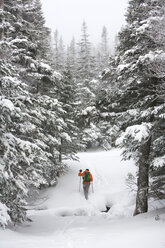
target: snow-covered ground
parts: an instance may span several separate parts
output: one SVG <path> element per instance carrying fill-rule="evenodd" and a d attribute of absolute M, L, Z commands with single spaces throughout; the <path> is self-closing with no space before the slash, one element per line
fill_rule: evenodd
<path fill-rule="evenodd" d="M 16 227 L 12 230 L 0 230 L 0 248 L 87 248 L 165 248 L 165 208 L 160 208 L 159 202 L 150 202 L 150 213 L 132 217 L 135 206 L 135 193 L 130 191 L 126 184 L 126 177 L 129 172 L 135 175 L 136 169 L 132 161 L 121 161 L 120 150 L 113 150 L 106 152 L 88 152 L 79 154 L 80 162 L 68 161 L 69 169 L 67 174 L 61 177 L 57 186 L 49 189 L 43 190 L 29 212 L 29 217 L 32 221 Z M 93 186 L 94 194 L 91 187 L 88 201 L 84 199 L 82 188 L 79 193 L 79 187 L 80 179 L 77 175 L 79 169 L 85 169 L 89 168 L 94 178 Z M 111 207 L 108 213 L 100 212 L 105 210 L 107 206 Z"/>

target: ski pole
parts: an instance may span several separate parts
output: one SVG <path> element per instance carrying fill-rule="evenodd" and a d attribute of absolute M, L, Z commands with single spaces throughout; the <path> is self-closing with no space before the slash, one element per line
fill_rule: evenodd
<path fill-rule="evenodd" d="M 94 193 L 93 182 L 92 184 L 92 193 Z"/>
<path fill-rule="evenodd" d="M 79 187 L 79 193 L 81 190 L 81 177 L 80 175 Z"/>

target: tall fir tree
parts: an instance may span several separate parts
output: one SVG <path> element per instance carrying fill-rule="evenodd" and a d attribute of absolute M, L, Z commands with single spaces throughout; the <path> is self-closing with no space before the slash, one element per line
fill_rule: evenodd
<path fill-rule="evenodd" d="M 65 66 L 66 56 L 65 48 L 62 37 L 63 36 L 59 37 L 59 33 L 57 29 L 56 30 L 54 34 L 54 45 L 53 43 L 54 51 L 54 63 L 55 69 L 61 73 L 65 70 Z"/>
<path fill-rule="evenodd" d="M 93 58 L 91 54 L 91 44 L 89 40 L 89 36 L 87 30 L 87 26 L 84 20 L 82 27 L 82 33 L 80 42 L 78 44 L 79 48 L 78 53 L 78 60 L 77 79 L 77 85 L 79 92 L 79 99 L 81 103 L 81 108 L 83 109 L 90 105 L 90 102 L 93 97 L 94 97 L 93 88 L 91 84 L 91 80 L 92 80 L 95 74 L 94 63 Z"/>
<path fill-rule="evenodd" d="M 55 68 L 58 72 L 59 68 L 60 70 L 59 65 L 59 33 L 57 29 L 56 30 L 54 33 L 54 45 L 53 43 L 54 49 L 54 62 Z"/>
<path fill-rule="evenodd" d="M 91 43 L 89 41 L 89 35 L 88 35 L 86 22 L 84 21 L 82 25 L 82 33 L 80 42 L 78 43 L 79 47 L 79 57 L 78 55 L 79 63 L 79 67 L 78 69 L 79 73 L 79 77 L 82 78 L 87 79 L 87 81 L 90 77 L 90 70 L 91 66 L 90 61 L 91 57 Z"/>
<path fill-rule="evenodd" d="M 116 55 L 114 58 L 109 71 L 103 75 L 104 80 L 109 81 L 109 86 L 108 95 L 98 98 L 98 106 L 107 111 L 107 116 L 112 126 L 117 126 L 119 130 L 117 135 L 123 132 L 117 143 L 125 148 L 123 154 L 126 159 L 133 157 L 138 167 L 138 174 L 136 207 L 134 215 L 148 211 L 149 181 L 149 173 L 155 169 L 155 161 L 163 174 L 162 167 L 164 163 L 164 154 L 163 150 L 164 142 L 164 100 L 161 96 L 165 94 L 159 90 L 163 89 L 164 81 L 164 30 L 164 1 L 138 0 L 131 0 L 129 4 L 127 15 L 127 26 L 119 33 L 119 41 Z M 156 29 L 159 29 L 159 35 L 155 36 Z"/>
<path fill-rule="evenodd" d="M 4 35 L 1 41 L 0 51 L 4 58 L 0 62 L 0 152 L 0 159 L 1 163 L 0 174 L 1 201 L 0 206 L 4 210 L 0 217 L 0 224 L 3 226 L 7 225 L 8 221 L 16 222 L 20 222 L 26 219 L 26 204 L 31 188 L 35 187 L 37 189 L 41 187 L 56 184 L 58 177 L 65 167 L 63 163 L 59 160 L 59 148 L 61 145 L 61 136 L 64 132 L 63 139 L 64 143 L 68 141 L 70 130 L 66 129 L 66 125 L 64 115 L 65 111 L 57 98 L 58 90 L 57 86 L 61 83 L 62 76 L 52 69 L 48 56 L 49 44 L 47 28 L 45 28 L 41 8 L 40 1 L 31 1 L 30 8 L 29 7 L 28 1 L 22 1 L 17 2 L 9 1 L 5 1 L 3 14 L 4 30 Z M 62 148 L 66 158 L 70 152 L 67 147 Z M 31 18 L 32 14 L 36 17 Z"/>
<path fill-rule="evenodd" d="M 77 52 L 75 38 L 73 37 L 71 41 L 69 46 L 67 48 L 66 63 L 66 70 L 70 71 L 74 79 L 77 78 Z"/>
<path fill-rule="evenodd" d="M 109 55 L 108 34 L 107 29 L 104 25 L 102 30 L 101 37 L 101 41 L 99 55 L 100 53 L 99 60 L 100 60 L 99 63 L 100 72 L 107 68 L 108 66 L 109 59 Z"/>

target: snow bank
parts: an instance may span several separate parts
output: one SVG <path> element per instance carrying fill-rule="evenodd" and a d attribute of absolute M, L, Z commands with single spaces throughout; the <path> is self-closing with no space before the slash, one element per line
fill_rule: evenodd
<path fill-rule="evenodd" d="M 42 191 L 37 200 L 29 208 L 28 214 L 32 222 L 21 225 L 14 230 L 10 230 L 0 231 L 0 243 L 2 248 L 43 248 L 47 247 L 52 248 L 82 248 L 86 247 L 95 248 L 140 248 L 163 248 L 165 244 L 164 230 L 165 226 L 165 208 L 157 209 L 161 207 L 152 202 L 152 212 L 134 217 L 132 216 L 135 205 L 135 193 L 131 191 L 126 184 L 126 178 L 128 173 L 136 174 L 136 168 L 133 161 L 121 161 L 121 150 L 116 149 L 106 152 L 94 152 L 80 153 L 79 156 L 80 161 L 66 161 L 69 167 L 68 172 L 59 179 L 57 186 Z M 94 178 L 93 187 L 94 193 L 90 187 L 89 201 L 85 200 L 82 187 L 78 173 L 79 169 L 85 169 L 89 168 Z M 111 207 L 108 213 L 103 212 L 107 206 Z"/>

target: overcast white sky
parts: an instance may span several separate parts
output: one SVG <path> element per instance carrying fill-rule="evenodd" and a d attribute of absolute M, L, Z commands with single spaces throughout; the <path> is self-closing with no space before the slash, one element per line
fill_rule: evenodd
<path fill-rule="evenodd" d="M 114 37 L 125 23 L 125 19 L 124 15 L 127 8 L 128 0 L 41 0 L 43 6 L 43 10 L 46 21 L 46 25 L 51 28 L 53 33 L 57 28 L 62 37 L 65 44 L 69 44 L 73 36 L 78 41 L 80 37 L 83 20 L 87 23 L 89 38 L 91 42 L 96 43 L 100 42 L 101 37 L 102 27 L 105 25 L 108 31 L 109 41 L 111 44 L 114 40 Z"/>

